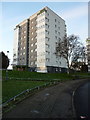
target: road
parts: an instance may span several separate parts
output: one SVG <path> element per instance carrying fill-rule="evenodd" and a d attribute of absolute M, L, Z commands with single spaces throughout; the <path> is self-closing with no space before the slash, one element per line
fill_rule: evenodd
<path fill-rule="evenodd" d="M 16 107 L 12 109 L 12 110 L 7 113 L 3 115 L 3 118 L 71 118 L 75 117 L 75 114 L 73 110 L 72 95 L 73 91 L 80 85 L 84 82 L 86 81 L 84 80 L 75 80 L 71 81 L 65 82 L 60 83 L 57 85 L 51 87 L 45 88 L 46 89 L 40 91 L 36 93 L 32 96 L 28 98 L 16 105 Z"/>
<path fill-rule="evenodd" d="M 89 118 L 88 117 L 90 118 L 89 113 L 90 103 L 89 105 L 90 97 L 90 82 L 87 82 L 87 83 L 81 86 L 77 89 L 75 93 L 74 100 L 76 111 L 76 113 L 78 118 L 83 117 Z"/>

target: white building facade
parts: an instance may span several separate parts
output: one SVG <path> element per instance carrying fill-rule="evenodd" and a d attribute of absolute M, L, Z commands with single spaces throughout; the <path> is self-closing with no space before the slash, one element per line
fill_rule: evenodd
<path fill-rule="evenodd" d="M 56 48 L 56 44 L 57 46 L 58 42 L 63 40 L 63 38 L 66 34 L 66 28 L 65 21 L 54 12 L 50 9 L 47 7 L 44 8 L 36 13 L 28 19 L 28 31 L 31 31 L 28 33 L 29 39 L 27 40 L 29 45 L 29 50 L 27 50 L 27 54 L 29 55 L 25 56 L 28 58 L 27 62 L 28 60 L 27 64 L 31 71 L 44 72 L 66 72 L 67 70 L 67 63 L 65 59 L 63 58 L 57 58 L 55 54 Z M 19 50 L 18 53 L 19 55 Z M 18 64 L 18 61 L 17 62 Z"/>
<path fill-rule="evenodd" d="M 14 38 L 13 51 L 13 62 L 14 60 L 13 65 L 18 65 L 18 48 L 19 36 L 19 28 L 17 26 L 14 30 Z"/>
<path fill-rule="evenodd" d="M 89 38 L 86 40 L 87 44 L 87 58 L 88 68 L 88 72 L 90 72 L 90 38 Z"/>

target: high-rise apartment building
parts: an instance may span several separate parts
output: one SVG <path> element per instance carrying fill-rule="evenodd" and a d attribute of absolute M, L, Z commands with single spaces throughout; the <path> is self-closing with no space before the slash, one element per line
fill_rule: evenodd
<path fill-rule="evenodd" d="M 88 72 L 90 72 L 90 38 L 89 38 L 86 40 L 87 44 L 87 58 L 88 68 Z"/>
<path fill-rule="evenodd" d="M 55 52 L 58 41 L 63 40 L 63 38 L 66 34 L 66 28 L 65 21 L 59 16 L 49 8 L 47 7 L 45 7 L 22 22 L 16 26 L 15 31 L 14 47 L 13 52 L 13 64 L 16 65 L 28 65 L 31 71 L 46 72 L 55 72 L 66 71 L 67 67 L 67 63 L 65 59 L 64 58 L 60 58 L 56 57 Z"/>

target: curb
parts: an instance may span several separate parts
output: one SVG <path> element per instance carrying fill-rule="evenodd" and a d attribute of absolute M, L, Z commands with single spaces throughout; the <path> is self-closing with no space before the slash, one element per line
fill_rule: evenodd
<path fill-rule="evenodd" d="M 74 103 L 74 96 L 76 91 L 78 87 L 72 92 L 72 112 L 73 118 L 76 118 L 76 113 Z"/>
<path fill-rule="evenodd" d="M 76 87 L 73 91 L 72 94 L 72 113 L 73 111 L 72 115 L 73 113 L 73 118 L 77 118 L 76 113 L 74 102 L 74 98 L 76 90 L 85 83 L 87 82 L 87 80 L 82 82 L 81 83 L 81 84 Z"/>

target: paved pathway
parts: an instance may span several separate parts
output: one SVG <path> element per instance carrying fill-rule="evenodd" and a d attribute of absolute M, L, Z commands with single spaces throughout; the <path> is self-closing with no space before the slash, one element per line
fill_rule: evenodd
<path fill-rule="evenodd" d="M 76 112 L 78 117 L 80 118 L 80 116 L 83 117 L 89 118 L 89 120 L 90 120 L 90 113 L 89 115 L 90 110 L 89 112 L 90 106 L 89 102 L 90 100 L 90 93 L 89 95 L 90 91 L 90 82 L 87 82 L 87 83 L 81 86 L 76 90 L 74 98 L 75 106 L 77 112 Z"/>
<path fill-rule="evenodd" d="M 26 99 L 20 103 L 13 109 L 7 113 L 3 115 L 3 118 L 70 118 L 74 117 L 75 114 L 73 113 L 72 94 L 74 89 L 75 91 L 76 87 L 77 87 L 83 82 L 85 81 L 79 80 L 74 80 L 72 81 L 67 82 L 63 83 L 60 83 L 57 85 L 50 87 L 46 88 L 43 90 L 36 93 L 32 96 Z"/>

